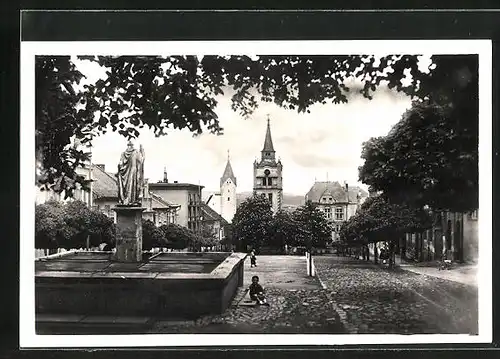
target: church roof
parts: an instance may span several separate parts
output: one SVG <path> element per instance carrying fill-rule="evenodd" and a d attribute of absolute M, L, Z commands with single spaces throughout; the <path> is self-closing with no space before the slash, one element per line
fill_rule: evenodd
<path fill-rule="evenodd" d="M 237 185 L 236 177 L 235 176 L 232 169 L 229 158 L 228 159 L 228 160 L 223 174 L 220 180 L 220 186 L 222 186 L 222 185 L 228 178 L 231 179 L 234 184 Z"/>
<path fill-rule="evenodd" d="M 269 118 L 268 120 L 267 127 L 264 145 L 262 152 L 275 152 L 274 149 L 272 139 Z"/>
<path fill-rule="evenodd" d="M 315 182 L 314 184 L 306 195 L 306 201 L 320 202 L 322 196 L 324 195 L 331 196 L 334 201 L 347 203 L 347 201 L 352 202 L 357 202 L 357 197 L 360 192 L 362 197 L 367 195 L 365 191 L 360 188 L 356 186 L 349 186 L 348 193 L 348 197 L 344 187 L 338 182 L 327 182 Z"/>

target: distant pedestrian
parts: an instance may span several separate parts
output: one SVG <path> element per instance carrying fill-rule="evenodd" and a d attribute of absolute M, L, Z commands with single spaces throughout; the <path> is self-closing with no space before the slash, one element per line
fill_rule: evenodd
<path fill-rule="evenodd" d="M 252 250 L 250 256 L 251 267 L 255 267 L 257 266 L 256 263 L 256 259 L 255 250 Z"/>
<path fill-rule="evenodd" d="M 259 277 L 257 276 L 253 276 L 252 279 L 252 283 L 249 288 L 249 293 L 250 297 L 253 301 L 257 301 L 259 305 L 265 305 L 269 306 L 265 297 L 263 288 L 259 283 Z"/>

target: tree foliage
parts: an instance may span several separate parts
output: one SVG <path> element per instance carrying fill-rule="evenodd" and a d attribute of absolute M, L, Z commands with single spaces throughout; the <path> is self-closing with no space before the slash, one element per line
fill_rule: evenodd
<path fill-rule="evenodd" d="M 64 208 L 62 203 L 54 201 L 35 206 L 35 247 L 41 249 L 55 249 L 60 247 L 60 244 L 65 242 L 71 235 L 70 230 L 65 221 Z"/>
<path fill-rule="evenodd" d="M 397 123 L 387 136 L 369 139 L 363 146 L 362 158 L 366 161 L 359 171 L 360 180 L 375 190 L 381 191 L 394 202 L 419 207 L 427 205 L 437 210 L 447 210 L 463 212 L 475 209 L 478 205 L 478 152 L 469 149 L 463 135 L 456 129 L 442 107 L 425 103 L 415 103 L 411 109 L 406 112 L 401 121 Z"/>
<path fill-rule="evenodd" d="M 296 238 L 298 239 L 299 245 L 304 245 L 309 249 L 313 247 L 318 248 L 324 248 L 331 239 L 333 229 L 331 223 L 326 218 L 324 214 L 318 209 L 316 205 L 309 201 L 308 201 L 294 212 L 295 221 L 299 224 L 298 231 Z"/>
<path fill-rule="evenodd" d="M 267 198 L 263 195 L 254 194 L 253 196 L 246 199 L 238 206 L 232 222 L 233 234 L 246 250 L 247 246 L 257 249 L 260 248 L 266 239 L 269 238 L 272 219 L 272 215 L 271 204 Z"/>
<path fill-rule="evenodd" d="M 420 232 L 432 226 L 432 219 L 428 211 L 423 209 L 416 209 L 406 205 L 392 204 L 384 196 L 368 197 L 361 206 L 354 216 L 353 216 L 341 226 L 340 233 L 340 239 L 345 242 L 352 243 L 361 243 L 385 241 L 389 242 L 399 239 L 398 235 L 408 232 Z"/>
<path fill-rule="evenodd" d="M 272 221 L 270 225 L 270 236 L 266 244 L 271 247 L 283 249 L 285 245 L 294 246 L 299 245 L 300 225 L 296 217 L 293 212 L 288 212 L 283 210 L 279 210 L 274 216 Z"/>
<path fill-rule="evenodd" d="M 359 178 L 374 190 L 381 191 L 394 202 L 419 207 L 427 205 L 436 210 L 445 210 L 463 212 L 478 209 L 478 78 L 476 56 L 443 56 L 436 59 L 438 66 L 422 84 L 418 93 L 422 100 L 413 102 L 412 108 L 407 111 L 387 136 L 372 138 L 363 145 L 362 157 L 365 161 L 363 166 L 359 168 Z"/>
<path fill-rule="evenodd" d="M 83 163 L 85 154 L 69 147 L 70 138 L 74 135 L 85 143 L 110 129 L 128 137 L 137 137 L 139 128 L 148 127 L 158 135 L 164 135 L 174 128 L 187 128 L 195 134 L 203 132 L 222 133 L 216 112 L 217 97 L 225 92 L 231 94 L 232 108 L 242 116 L 250 116 L 260 102 L 273 102 L 282 108 L 304 112 L 309 111 L 311 106 L 318 103 L 346 103 L 350 97 L 349 81 L 354 79 L 362 86 L 357 90 L 367 98 L 372 98 L 373 92 L 382 85 L 422 99 L 428 98 L 441 104 L 446 104 L 464 132 L 473 142 L 477 119 L 477 106 L 472 105 L 464 109 L 462 104 L 477 101 L 477 58 L 462 56 L 433 56 L 433 70 L 429 73 L 420 71 L 416 55 L 390 55 L 378 59 L 370 55 L 348 56 L 206 56 L 199 58 L 192 56 L 155 57 L 151 56 L 98 56 L 84 56 L 80 58 L 95 62 L 107 71 L 105 78 L 78 88 L 82 75 L 75 67 L 71 58 L 66 56 L 40 56 L 36 58 L 37 104 L 36 116 L 37 150 L 43 168 L 37 183 L 48 185 L 59 191 L 66 189 L 69 196 L 76 183 L 86 185 L 84 179 L 76 175 L 75 168 Z M 410 82 L 401 81 L 409 78 Z"/>
<path fill-rule="evenodd" d="M 154 222 L 150 220 L 146 220 L 142 219 L 142 246 L 143 250 L 150 250 L 153 248 L 163 247 L 164 243 L 164 234 L 162 230 L 154 224 Z"/>
<path fill-rule="evenodd" d="M 103 243 L 107 243 L 113 245 L 115 241 L 115 226 L 112 220 L 99 211 L 91 210 L 82 201 L 72 201 L 65 203 L 52 201 L 35 207 L 35 246 L 38 248 L 63 248 L 67 249 L 78 248 L 86 248 L 88 238 L 90 247 L 96 247 Z"/>
<path fill-rule="evenodd" d="M 194 232 L 185 227 L 179 225 L 170 223 L 159 227 L 163 234 L 163 242 L 165 247 L 179 250 L 187 248 L 189 245 L 195 241 L 195 236 Z"/>

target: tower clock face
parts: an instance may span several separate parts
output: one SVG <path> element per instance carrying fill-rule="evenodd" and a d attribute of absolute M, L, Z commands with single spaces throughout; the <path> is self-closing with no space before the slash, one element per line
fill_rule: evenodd
<path fill-rule="evenodd" d="M 264 173 L 267 177 L 268 175 L 269 177 L 270 171 L 269 169 L 265 169 Z"/>

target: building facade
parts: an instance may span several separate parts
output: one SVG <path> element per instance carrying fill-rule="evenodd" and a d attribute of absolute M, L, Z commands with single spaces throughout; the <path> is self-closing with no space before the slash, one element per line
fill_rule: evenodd
<path fill-rule="evenodd" d="M 164 180 L 156 183 L 149 183 L 149 191 L 160 198 L 164 201 L 174 203 L 180 205 L 177 215 L 177 224 L 178 224 L 194 231 L 198 231 L 201 230 L 202 218 L 201 206 L 203 202 L 201 198 L 203 186 L 194 184 L 173 182 L 174 183 L 169 183 L 165 175 Z"/>
<path fill-rule="evenodd" d="M 59 194 L 53 191 L 41 191 L 37 186 L 37 196 L 35 202 L 37 204 L 45 203 L 50 200 L 62 201 L 79 200 L 87 204 L 87 206 L 99 211 L 116 221 L 116 213 L 113 209 L 118 203 L 118 186 L 116 176 L 112 173 L 106 172 L 104 165 L 96 164 L 87 167 L 77 169 L 77 173 L 83 176 L 87 179 L 92 179 L 92 183 L 88 191 L 78 188 L 74 191 L 73 197 L 69 199 L 64 199 L 64 193 Z M 146 178 L 142 196 L 142 205 L 145 209 L 142 218 L 152 220 L 157 226 L 172 223 L 177 223 L 178 213 L 180 205 L 164 200 L 150 192 L 147 179 Z"/>
<path fill-rule="evenodd" d="M 264 194 L 270 201 L 273 212 L 275 213 L 282 208 L 283 194 L 283 167 L 280 160 L 276 161 L 276 153 L 273 145 L 270 126 L 270 121 L 268 118 L 264 145 L 261 153 L 261 157 L 260 161 L 255 160 L 253 167 L 254 182 L 253 191 L 256 194 Z"/>
<path fill-rule="evenodd" d="M 357 210 L 367 196 L 367 193 L 358 187 L 350 187 L 346 184 L 344 187 L 338 182 L 333 182 L 327 181 L 325 182 L 315 182 L 309 191 L 305 196 L 305 202 L 309 201 L 316 205 L 319 210 L 323 212 L 327 220 L 331 222 L 333 226 L 332 241 L 337 241 L 341 225 L 355 214 Z"/>
<path fill-rule="evenodd" d="M 454 261 L 474 263 L 478 262 L 478 210 L 466 213 L 444 212 L 436 213 L 434 223 L 431 229 L 426 230 L 421 233 L 407 233 L 402 239 L 399 244 L 401 257 L 408 260 L 421 261 L 436 261 L 441 260 L 445 257 Z"/>

